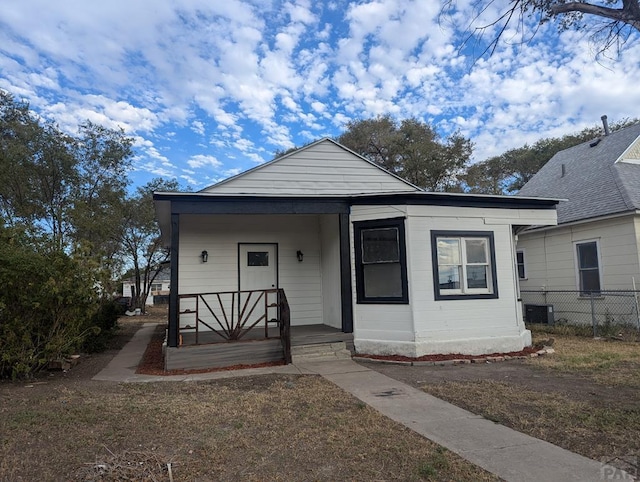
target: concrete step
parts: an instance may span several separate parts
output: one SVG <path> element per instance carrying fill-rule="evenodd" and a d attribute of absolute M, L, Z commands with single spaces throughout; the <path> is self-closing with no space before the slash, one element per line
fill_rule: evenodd
<path fill-rule="evenodd" d="M 293 363 L 302 362 L 310 362 L 330 360 L 345 359 L 351 358 L 351 353 L 346 347 L 345 342 L 335 342 L 331 343 L 325 343 L 309 345 L 295 346 L 291 349 Z"/>

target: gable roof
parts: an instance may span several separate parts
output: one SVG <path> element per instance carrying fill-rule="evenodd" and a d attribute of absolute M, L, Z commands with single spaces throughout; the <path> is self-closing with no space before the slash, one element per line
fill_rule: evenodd
<path fill-rule="evenodd" d="M 635 158 L 640 148 L 640 124 L 636 124 L 612 133 L 556 153 L 528 183 L 519 191 L 518 195 L 565 198 L 569 200 L 559 204 L 557 208 L 559 224 L 640 209 L 640 164 Z"/>
<path fill-rule="evenodd" d="M 418 187 L 389 172 L 329 138 L 324 138 L 300 149 L 215 184 L 200 191 L 202 193 L 221 194 L 286 195 L 349 195 L 371 193 L 422 191 Z"/>

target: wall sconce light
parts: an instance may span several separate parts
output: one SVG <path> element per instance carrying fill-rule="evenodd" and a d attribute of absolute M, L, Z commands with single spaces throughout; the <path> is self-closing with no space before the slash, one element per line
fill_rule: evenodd
<path fill-rule="evenodd" d="M 208 260 L 208 252 L 205 250 L 203 250 L 201 254 L 201 258 L 203 263 L 206 263 Z"/>
<path fill-rule="evenodd" d="M 298 250 L 296 254 L 298 262 L 302 262 L 303 260 L 304 255 L 302 251 Z"/>

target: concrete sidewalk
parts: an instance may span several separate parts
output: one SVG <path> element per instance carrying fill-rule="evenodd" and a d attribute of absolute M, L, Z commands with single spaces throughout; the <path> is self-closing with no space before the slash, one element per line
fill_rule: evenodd
<path fill-rule="evenodd" d="M 274 373 L 289 374 L 314 374 L 322 376 L 390 418 L 454 452 L 467 460 L 508 481 L 518 482 L 531 481 L 559 482 L 572 481 L 604 481 L 604 467 L 598 462 L 576 454 L 544 441 L 526 435 L 490 421 L 349 360 L 331 361 L 231 371 L 215 372 L 190 375 L 164 376 L 135 375 L 135 370 L 157 324 L 147 323 L 136 333 L 132 339 L 94 379 L 124 382 L 195 381 Z M 617 480 L 634 480 L 621 471 L 607 466 L 610 474 L 615 474 Z"/>

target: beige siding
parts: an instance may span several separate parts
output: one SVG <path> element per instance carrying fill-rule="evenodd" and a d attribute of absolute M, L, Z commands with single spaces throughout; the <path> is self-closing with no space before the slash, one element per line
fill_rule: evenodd
<path fill-rule="evenodd" d="M 632 289 L 632 276 L 640 285 L 640 265 L 638 248 L 640 241 L 638 234 L 638 216 L 627 216 L 612 219 L 555 228 L 542 231 L 520 234 L 517 247 L 525 250 L 525 258 L 527 279 L 520 282 L 522 290 L 546 288 L 548 290 L 577 290 L 575 251 L 575 242 L 597 240 L 599 244 L 600 252 L 602 288 L 608 290 L 617 290 Z"/>
<path fill-rule="evenodd" d="M 636 163 L 640 160 L 640 139 L 638 139 L 630 145 L 620 158 L 620 161 L 623 162 L 628 161 Z"/>
<path fill-rule="evenodd" d="M 338 195 L 366 193 L 409 191 L 414 190 L 411 186 L 332 142 L 325 140 L 312 145 L 306 148 L 208 188 L 205 192 L 237 194 L 301 194 Z"/>
<path fill-rule="evenodd" d="M 320 228 L 319 217 L 314 215 L 274 215 L 270 216 L 250 215 L 182 215 L 180 219 L 179 264 L 179 294 L 211 292 L 234 291 L 238 289 L 238 243 L 278 243 L 278 268 L 279 286 L 285 290 L 291 309 L 293 325 L 317 324 L 323 322 Z M 202 264 L 200 257 L 201 250 L 208 250 L 209 261 Z M 304 253 L 304 262 L 298 262 L 296 256 L 297 249 Z"/>

